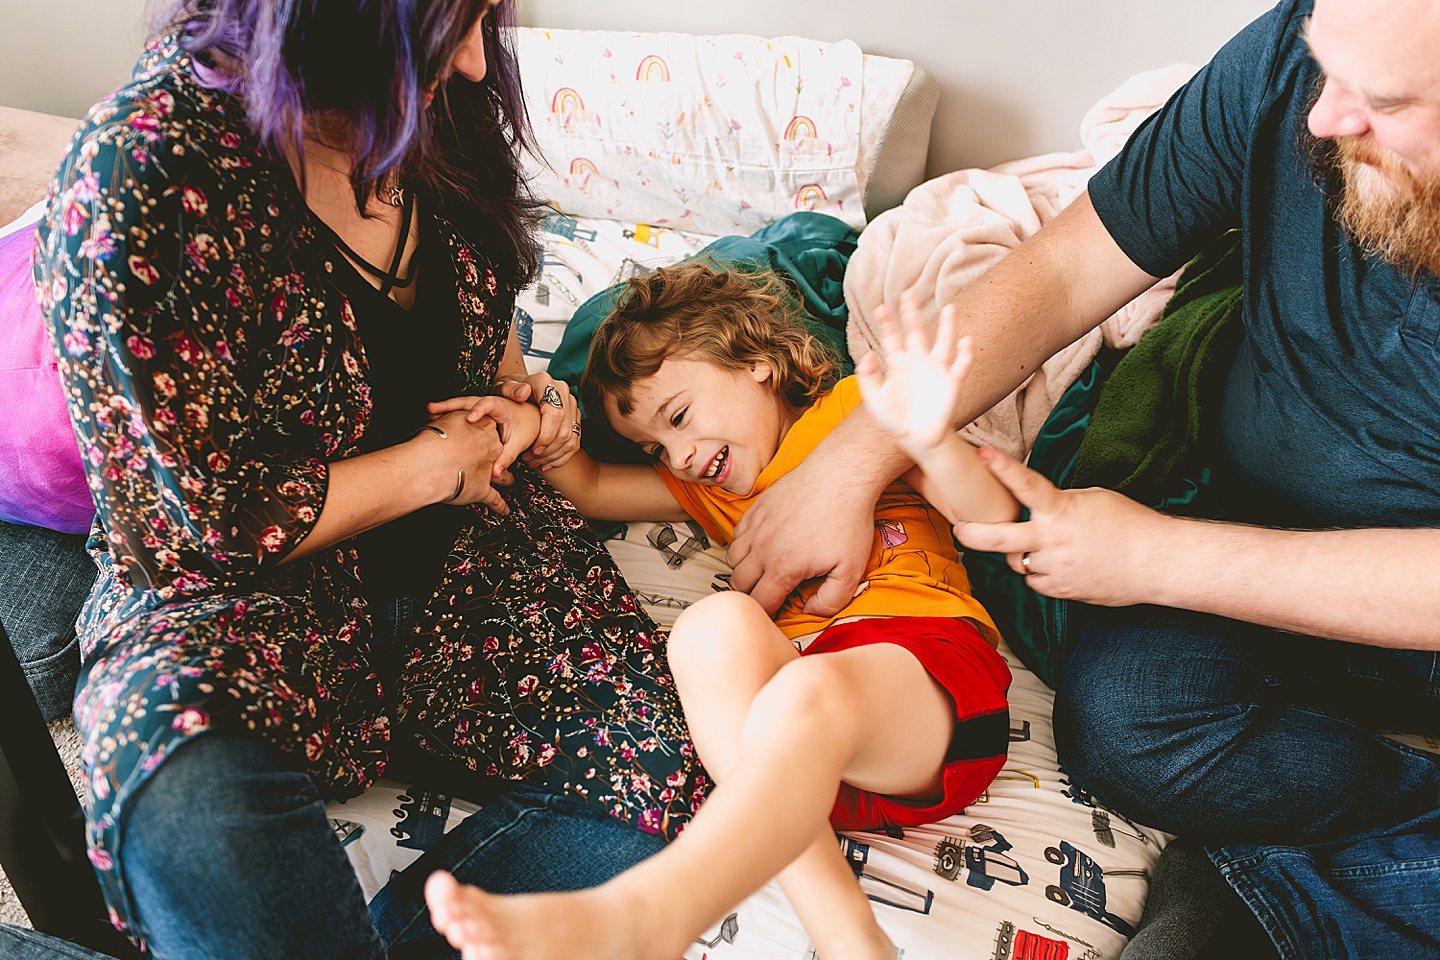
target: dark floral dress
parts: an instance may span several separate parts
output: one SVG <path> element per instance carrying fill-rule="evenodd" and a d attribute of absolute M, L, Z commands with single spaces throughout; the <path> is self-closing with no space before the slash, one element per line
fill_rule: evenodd
<path fill-rule="evenodd" d="M 514 512 L 503 519 L 473 508 L 414 634 L 401 639 L 395 677 L 377 671 L 361 554 L 347 541 L 282 567 L 286 553 L 312 529 L 326 499 L 328 462 L 356 453 L 371 416 L 367 358 L 350 305 L 334 282 L 334 248 L 320 239 L 286 166 L 259 149 L 237 100 L 199 85 L 173 39 L 150 46 L 132 81 L 93 109 L 62 161 L 38 235 L 36 277 L 99 514 L 91 542 L 101 575 L 80 619 L 85 675 L 75 709 L 90 786 L 89 851 L 117 926 L 127 929 L 130 905 L 116 857 L 127 797 L 182 743 L 211 730 L 260 738 L 288 765 L 308 771 L 331 799 L 357 795 L 383 775 L 392 738 L 404 737 L 480 772 L 570 791 L 643 829 L 672 836 L 688 819 L 707 786 L 684 727 L 658 633 L 586 524 L 567 501 L 522 466 L 507 496 Z M 477 392 L 492 381 L 508 335 L 514 293 L 442 219 L 440 233 L 452 252 L 465 336 L 460 360 L 462 381 Z"/>

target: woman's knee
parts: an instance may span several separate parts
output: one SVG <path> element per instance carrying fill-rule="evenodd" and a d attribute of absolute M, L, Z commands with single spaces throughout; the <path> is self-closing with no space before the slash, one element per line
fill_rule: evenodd
<path fill-rule="evenodd" d="M 164 858 L 167 852 L 191 844 L 206 848 L 229 844 L 246 845 L 260 824 L 299 816 L 308 819 L 324 815 L 313 779 L 302 773 L 279 769 L 259 741 L 211 733 L 189 740 L 163 760 L 126 802 L 122 852 L 144 858 L 153 855 Z"/>

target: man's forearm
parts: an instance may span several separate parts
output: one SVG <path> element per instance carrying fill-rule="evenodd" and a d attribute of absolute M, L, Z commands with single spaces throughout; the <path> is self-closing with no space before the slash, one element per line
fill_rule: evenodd
<path fill-rule="evenodd" d="M 1155 574 L 1145 577 L 1134 600 L 1207 612 L 1296 632 L 1383 647 L 1440 650 L 1440 529 L 1379 529 L 1327 531 L 1289 531 L 1212 522 L 1171 519 L 1146 550 Z"/>
<path fill-rule="evenodd" d="M 864 407 L 860 406 L 847 416 L 807 457 L 807 461 L 818 456 L 827 474 L 845 478 L 845 486 L 873 491 L 875 500 L 885 487 L 914 464 L 895 442 L 891 434 L 879 425 Z"/>

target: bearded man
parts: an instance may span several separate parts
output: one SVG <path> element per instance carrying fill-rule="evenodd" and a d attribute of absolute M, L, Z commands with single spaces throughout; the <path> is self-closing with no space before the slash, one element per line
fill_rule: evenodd
<path fill-rule="evenodd" d="M 1184 838 L 1163 860 L 1152 907 L 1189 883 L 1200 900 L 1179 906 L 1209 919 L 1166 941 L 1163 926 L 1143 928 L 1130 947 L 1163 956 L 1440 957 L 1440 761 L 1380 734 L 1385 729 L 1440 735 L 1440 273 L 1440 0 L 1285 0 L 1238 35 L 1146 124 L 1068 210 L 964 292 L 956 304 L 977 351 L 963 413 L 979 415 L 1061 348 L 1234 227 L 1243 233 L 1243 338 L 1226 375 L 1219 418 L 1226 465 L 1243 489 L 1242 514 L 1213 523 L 1165 516 L 1108 490 L 1058 490 L 1020 465 L 987 451 L 987 463 L 1032 511 L 1027 523 L 958 526 L 966 547 L 1003 552 L 1037 591 L 1109 607 L 1084 626 L 1059 676 L 1055 731 L 1061 759 L 1076 782 L 1116 811 Z M 827 576 L 816 607 L 849 597 L 869 543 L 873 494 L 905 464 L 861 410 L 748 514 L 732 552 L 735 585 L 773 608 L 801 577 Z"/>

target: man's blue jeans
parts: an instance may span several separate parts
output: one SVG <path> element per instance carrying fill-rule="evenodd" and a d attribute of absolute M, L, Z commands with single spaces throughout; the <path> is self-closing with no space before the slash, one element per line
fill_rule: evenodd
<path fill-rule="evenodd" d="M 1109 806 L 1153 827 L 1201 839 L 1226 880 L 1258 917 L 1283 958 L 1440 957 L 1440 759 L 1378 735 L 1377 730 L 1440 731 L 1440 653 L 1388 649 L 1299 636 L 1220 618 L 1149 607 L 1100 612 L 1082 631 L 1062 670 L 1055 708 L 1055 734 L 1061 761 L 1075 781 Z"/>

